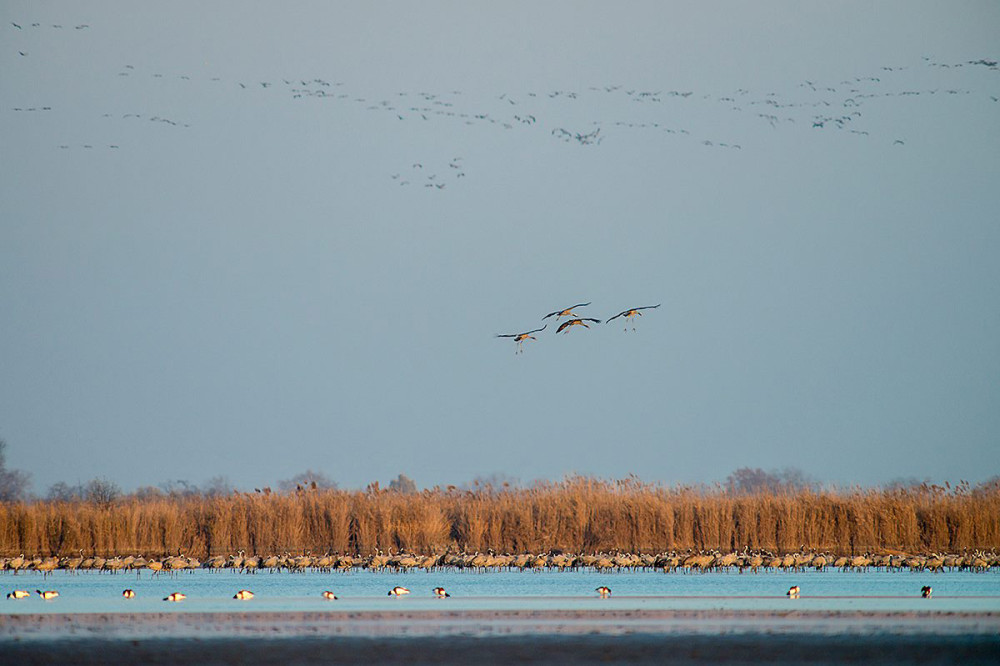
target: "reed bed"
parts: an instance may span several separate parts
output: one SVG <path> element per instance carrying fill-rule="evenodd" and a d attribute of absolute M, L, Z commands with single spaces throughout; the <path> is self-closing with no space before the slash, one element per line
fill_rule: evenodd
<path fill-rule="evenodd" d="M 218 554 L 327 553 L 365 557 L 378 552 L 437 554 L 446 552 L 549 553 L 627 552 L 637 554 L 717 550 L 725 552 L 748 550 L 784 553 L 813 550 L 847 555 L 894 552 L 950 552 L 1000 549 L 1000 489 L 926 486 L 893 490 L 802 491 L 734 496 L 720 489 L 670 488 L 629 479 L 618 481 L 572 478 L 525 488 L 434 489 L 410 494 L 372 488 L 365 491 L 309 490 L 287 494 L 240 493 L 219 497 L 126 497 L 110 503 L 51 501 L 0 504 L 0 555 L 13 556 L 22 553 L 56 557 L 84 553 L 110 557 L 142 554 L 148 557 L 182 554 L 203 558 Z"/>

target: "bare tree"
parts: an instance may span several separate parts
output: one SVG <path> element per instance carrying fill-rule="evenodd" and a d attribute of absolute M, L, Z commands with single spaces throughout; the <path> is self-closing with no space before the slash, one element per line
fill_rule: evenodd
<path fill-rule="evenodd" d="M 907 490 L 918 489 L 922 487 L 929 486 L 933 481 L 928 477 L 922 479 L 910 476 L 912 477 L 897 477 L 884 484 L 883 487 L 888 490 Z"/>
<path fill-rule="evenodd" d="M 84 489 L 81 484 L 71 485 L 61 481 L 51 485 L 47 492 L 46 498 L 51 501 L 77 501 L 82 499 L 84 495 Z"/>
<path fill-rule="evenodd" d="M 219 497 L 231 494 L 235 488 L 227 476 L 217 475 L 208 480 L 202 487 L 202 494 L 207 497 Z"/>
<path fill-rule="evenodd" d="M 99 505 L 104 506 L 108 506 L 121 496 L 122 492 L 120 487 L 115 483 L 105 478 L 95 478 L 89 482 L 85 487 L 84 492 L 86 499 Z"/>
<path fill-rule="evenodd" d="M 137 499 L 142 500 L 159 498 L 164 496 L 164 491 L 160 488 L 148 485 L 146 486 L 141 486 L 134 491 L 133 496 Z"/>
<path fill-rule="evenodd" d="M 177 480 L 169 480 L 159 484 L 162 491 L 171 497 L 188 497 L 197 495 L 201 492 L 197 486 L 188 482 L 187 480 L 179 479 Z"/>
<path fill-rule="evenodd" d="M 6 465 L 6 452 L 7 444 L 5 440 L 0 439 L 0 501 L 8 502 L 21 501 L 27 499 L 30 485 L 30 474 L 19 470 L 7 470 Z"/>
<path fill-rule="evenodd" d="M 816 490 L 820 485 L 817 480 L 803 472 L 801 469 L 794 467 L 786 467 L 776 473 L 783 487 L 788 490 L 797 491 L 809 489 Z"/>
<path fill-rule="evenodd" d="M 498 492 L 523 487 L 520 479 L 501 472 L 495 472 L 488 475 L 481 475 L 477 476 L 470 482 L 464 484 L 460 487 L 465 490 L 486 490 Z"/>
<path fill-rule="evenodd" d="M 397 478 L 389 483 L 388 489 L 402 493 L 416 493 L 418 489 L 414 481 L 405 475 L 400 473 Z"/>
<path fill-rule="evenodd" d="M 297 490 L 316 489 L 337 489 L 337 484 L 333 481 L 324 473 L 307 469 L 306 471 L 298 474 L 290 478 L 279 481 L 278 486 L 279 491 L 290 492 Z"/>
<path fill-rule="evenodd" d="M 769 493 L 793 492 L 815 488 L 817 483 L 800 470 L 792 467 L 766 472 L 760 468 L 743 467 L 736 470 L 727 477 L 724 485 L 728 493 L 738 495 Z"/>

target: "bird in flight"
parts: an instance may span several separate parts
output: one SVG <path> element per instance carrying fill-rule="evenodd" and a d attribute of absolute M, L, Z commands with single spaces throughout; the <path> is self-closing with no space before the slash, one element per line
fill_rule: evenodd
<path fill-rule="evenodd" d="M 570 316 L 575 317 L 576 315 L 572 311 L 573 309 L 590 305 L 590 302 L 586 302 L 588 303 L 577 304 L 564 309 L 552 312 L 546 315 L 542 318 L 543 320 L 556 315 L 557 320 L 562 317 L 566 316 Z"/>
<path fill-rule="evenodd" d="M 613 320 L 620 317 L 625 317 L 626 321 L 626 332 L 628 329 L 628 322 L 632 320 L 636 316 L 642 316 L 641 310 L 657 308 L 662 304 L 658 304 L 653 306 L 646 306 L 628 309 L 623 311 L 616 315 L 608 319 L 605 323 L 609 323 Z M 633 331 L 635 330 L 633 321 Z"/>
<path fill-rule="evenodd" d="M 547 324 L 540 329 L 514 334 L 499 334 L 495 337 L 502 338 L 513 338 L 517 344 L 517 349 L 515 354 L 523 352 L 523 342 L 530 339 L 533 340 L 537 339 L 530 334 L 539 332 L 547 328 Z"/>
<path fill-rule="evenodd" d="M 591 318 L 575 318 L 567 321 L 560 325 L 556 333 L 562 332 L 572 326 L 580 325 L 586 328 L 590 328 L 585 322 L 589 321 L 596 323 L 601 323 L 600 320 Z"/>

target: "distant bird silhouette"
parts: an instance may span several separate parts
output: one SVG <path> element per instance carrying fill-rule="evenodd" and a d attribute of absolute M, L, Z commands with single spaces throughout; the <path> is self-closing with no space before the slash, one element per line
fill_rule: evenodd
<path fill-rule="evenodd" d="M 388 596 L 400 596 L 405 595 L 410 593 L 410 590 L 404 587 L 400 586 L 396 586 L 388 592 Z"/>
<path fill-rule="evenodd" d="M 543 320 L 548 318 L 554 316 L 558 319 L 565 316 L 570 317 L 575 317 L 576 315 L 572 311 L 573 309 L 590 305 L 590 302 L 570 306 L 567 308 L 549 313 L 542 318 Z"/>
<path fill-rule="evenodd" d="M 590 318 L 577 318 L 565 322 L 559 326 L 556 333 L 562 332 L 570 327 L 579 325 L 589 329 L 589 326 L 584 322 L 588 321 L 596 323 L 601 323 L 601 320 Z"/>
<path fill-rule="evenodd" d="M 329 600 L 336 600 L 339 598 L 331 591 L 324 591 L 322 594 L 323 598 Z"/>
<path fill-rule="evenodd" d="M 51 590 L 46 591 L 36 590 L 36 593 L 44 600 L 51 600 L 56 598 L 60 595 L 57 591 Z"/>
<path fill-rule="evenodd" d="M 233 599 L 244 600 L 249 600 L 254 598 L 254 594 L 248 590 L 244 589 L 239 591 L 234 595 Z"/>
<path fill-rule="evenodd" d="M 626 332 L 628 329 L 628 322 L 632 320 L 633 317 L 642 315 L 641 310 L 658 308 L 661 304 L 650 306 L 644 306 L 625 310 L 608 319 L 605 323 L 609 323 L 615 319 L 623 316 L 626 320 Z M 633 330 L 635 330 L 634 325 L 633 326 Z"/>
<path fill-rule="evenodd" d="M 921 589 L 921 594 L 923 598 L 931 598 L 932 594 L 932 586 L 923 586 Z"/>
<path fill-rule="evenodd" d="M 185 594 L 177 592 L 170 594 L 162 600 L 167 601 L 178 602 L 183 600 L 187 598 Z"/>
<path fill-rule="evenodd" d="M 131 589 L 125 589 L 122 593 L 122 597 L 127 599 L 131 599 L 135 598 L 135 592 Z"/>
<path fill-rule="evenodd" d="M 24 599 L 30 597 L 30 592 L 26 590 L 14 590 L 8 594 L 6 599 L 12 599 L 17 600 Z"/>
<path fill-rule="evenodd" d="M 611 596 L 611 589 L 606 586 L 602 586 L 595 589 L 596 592 L 603 598 Z"/>
<path fill-rule="evenodd" d="M 548 326 L 546 325 L 541 328 L 526 332 L 515 334 L 499 334 L 495 337 L 502 338 L 513 338 L 517 345 L 517 351 L 514 353 L 523 353 L 523 348 L 522 346 L 525 340 L 533 340 L 537 339 L 531 334 L 545 330 Z"/>
<path fill-rule="evenodd" d="M 434 587 L 433 591 L 438 598 L 446 598 L 452 596 L 446 592 L 445 588 L 441 587 Z"/>
<path fill-rule="evenodd" d="M 788 592 L 785 593 L 787 597 L 795 599 L 799 598 L 800 594 L 800 589 L 797 585 L 789 588 Z"/>

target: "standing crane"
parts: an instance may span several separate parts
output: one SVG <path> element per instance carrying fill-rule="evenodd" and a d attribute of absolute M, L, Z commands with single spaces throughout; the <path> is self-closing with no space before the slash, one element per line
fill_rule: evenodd
<path fill-rule="evenodd" d="M 605 323 L 609 323 L 616 318 L 623 317 L 626 319 L 626 326 L 624 330 L 627 332 L 628 328 L 628 324 L 631 320 L 633 324 L 632 330 L 635 330 L 633 318 L 637 316 L 642 316 L 641 310 L 648 309 L 658 308 L 661 304 L 650 306 L 646 306 L 628 309 L 623 311 L 608 319 Z"/>

